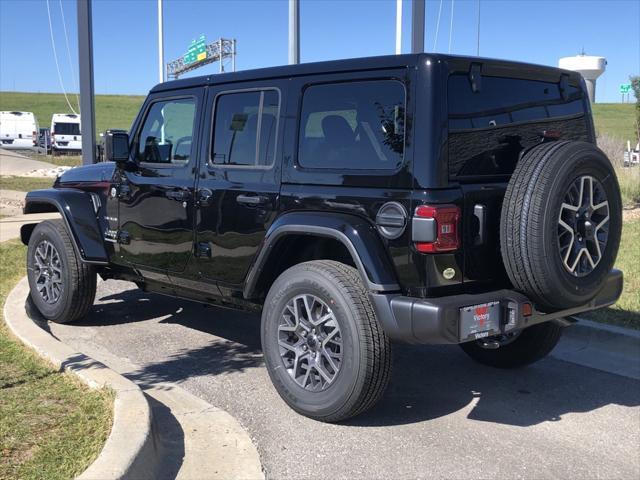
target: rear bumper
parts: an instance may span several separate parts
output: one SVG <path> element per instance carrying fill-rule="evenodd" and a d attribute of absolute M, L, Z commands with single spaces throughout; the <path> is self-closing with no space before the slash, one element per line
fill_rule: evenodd
<path fill-rule="evenodd" d="M 460 332 L 460 308 L 475 305 L 498 301 L 502 310 L 502 321 L 499 332 L 491 332 L 492 335 L 528 327 L 539 323 L 570 316 L 612 305 L 621 295 L 623 283 L 622 272 L 614 269 L 609 273 L 600 292 L 588 303 L 578 307 L 547 313 L 534 310 L 531 316 L 523 316 L 522 309 L 523 304 L 532 302 L 524 295 L 513 290 L 500 290 L 478 294 L 466 294 L 424 299 L 404 296 L 397 294 L 369 294 L 379 320 L 392 340 L 400 342 L 418 344 L 453 344 L 462 343 Z"/>

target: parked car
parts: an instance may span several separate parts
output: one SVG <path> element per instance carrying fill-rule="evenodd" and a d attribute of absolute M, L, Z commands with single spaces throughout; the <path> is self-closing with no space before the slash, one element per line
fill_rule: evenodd
<path fill-rule="evenodd" d="M 74 322 L 92 310 L 97 277 L 130 280 L 144 290 L 202 302 L 262 311 L 261 337 L 265 364 L 277 392 L 296 412 L 326 422 L 340 421 L 368 410 L 382 397 L 391 373 L 391 343 L 457 344 L 477 362 L 500 368 L 520 367 L 539 360 L 553 349 L 573 315 L 614 304 L 622 291 L 622 272 L 613 269 L 621 233 L 621 198 L 615 174 L 607 157 L 597 148 L 585 84 L 578 73 L 548 67 L 472 57 L 417 54 L 315 63 L 184 79 L 158 85 L 151 90 L 130 132 L 106 132 L 104 163 L 69 170 L 57 179 L 53 189 L 29 192 L 24 213 L 60 210 L 64 220 L 25 225 L 21 233 L 27 248 L 28 278 L 34 303 L 45 318 L 55 322 Z"/>
<path fill-rule="evenodd" d="M 55 155 L 61 152 L 67 152 L 80 153 L 82 148 L 81 133 L 81 119 L 80 115 L 74 114 L 63 114 L 55 113 L 52 115 L 51 128 L 51 134 L 52 154 Z"/>
<path fill-rule="evenodd" d="M 2 111 L 0 114 L 0 147 L 7 149 L 32 149 L 37 143 L 37 138 L 38 126 L 36 118 L 32 112 L 10 111 Z"/>
<path fill-rule="evenodd" d="M 38 138 L 38 147 L 45 151 L 46 155 L 47 154 L 51 153 L 51 134 L 49 128 L 40 128 Z"/>

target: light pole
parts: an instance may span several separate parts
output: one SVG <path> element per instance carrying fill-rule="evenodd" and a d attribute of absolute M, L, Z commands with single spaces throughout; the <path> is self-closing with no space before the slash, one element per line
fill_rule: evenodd
<path fill-rule="evenodd" d="M 289 53 L 288 51 L 289 64 L 296 64 L 300 63 L 300 25 L 299 0 L 289 0 Z"/>
<path fill-rule="evenodd" d="M 161 84 L 164 80 L 164 61 L 163 38 L 163 0 L 158 0 L 157 4 L 158 12 L 158 56 L 159 66 L 158 64 L 159 81 Z"/>
<path fill-rule="evenodd" d="M 402 53 L 402 6 L 403 0 L 396 0 L 396 42 L 395 53 L 398 55 Z"/>
<path fill-rule="evenodd" d="M 94 90 L 93 59 L 92 28 L 92 19 L 91 0 L 78 0 L 77 5 L 78 39 L 80 95 L 82 158 L 83 164 L 86 165 L 95 163 L 95 150 L 96 146 L 95 125 Z"/>
<path fill-rule="evenodd" d="M 425 0 L 413 0 L 412 5 L 411 49 L 411 53 L 424 53 L 424 41 L 425 19 Z"/>

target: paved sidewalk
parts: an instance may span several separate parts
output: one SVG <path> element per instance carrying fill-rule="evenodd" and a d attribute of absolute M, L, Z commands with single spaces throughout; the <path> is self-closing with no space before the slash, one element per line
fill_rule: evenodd
<path fill-rule="evenodd" d="M 77 342 L 70 338 L 61 339 L 51 331 L 54 325 L 44 321 L 26 298 L 30 289 L 25 276 L 11 292 L 4 308 L 6 321 L 12 331 L 41 355 L 59 366 L 71 369 L 87 383 L 93 386 L 109 385 L 116 390 L 114 426 L 105 446 L 98 459 L 78 478 L 96 480 L 123 479 L 134 480 L 201 480 L 264 480 L 260 458 L 249 436 L 236 419 L 224 411 L 195 396 L 173 383 L 156 381 L 141 375 L 141 369 L 124 358 L 113 355 L 90 342 Z"/>
<path fill-rule="evenodd" d="M 46 220 L 61 218 L 59 213 L 44 213 L 40 214 L 18 215 L 17 216 L 2 218 L 0 220 L 0 243 L 15 238 L 20 238 L 20 230 L 22 225 L 32 223 L 37 223 Z"/>
<path fill-rule="evenodd" d="M 52 163 L 34 160 L 16 151 L 0 149 L 0 175 L 7 176 L 21 176 L 34 170 L 49 169 L 54 169 L 58 167 Z"/>

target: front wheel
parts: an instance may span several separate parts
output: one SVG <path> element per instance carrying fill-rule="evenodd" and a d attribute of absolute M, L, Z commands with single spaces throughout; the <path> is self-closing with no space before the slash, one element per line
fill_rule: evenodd
<path fill-rule="evenodd" d="M 261 334 L 265 363 L 271 379 L 280 396 L 296 411 L 308 417 L 327 422 L 336 422 L 355 416 L 370 408 L 382 397 L 389 379 L 391 364 L 391 354 L 389 340 L 378 321 L 357 270 L 339 262 L 323 260 L 303 263 L 290 268 L 278 277 L 269 292 L 263 308 Z"/>
<path fill-rule="evenodd" d="M 41 314 L 48 320 L 58 323 L 68 323 L 79 319 L 87 314 L 94 302 L 97 278 L 94 267 L 83 263 L 75 249 L 70 236 L 62 220 L 50 220 L 37 224 L 30 238 L 27 255 L 27 275 L 29 283 L 31 299 Z"/>
<path fill-rule="evenodd" d="M 535 362 L 543 358 L 552 351 L 559 341 L 563 327 L 552 321 L 530 326 L 523 330 L 487 339 L 459 344 L 463 351 L 476 361 L 482 364 L 503 369 L 522 367 Z"/>

